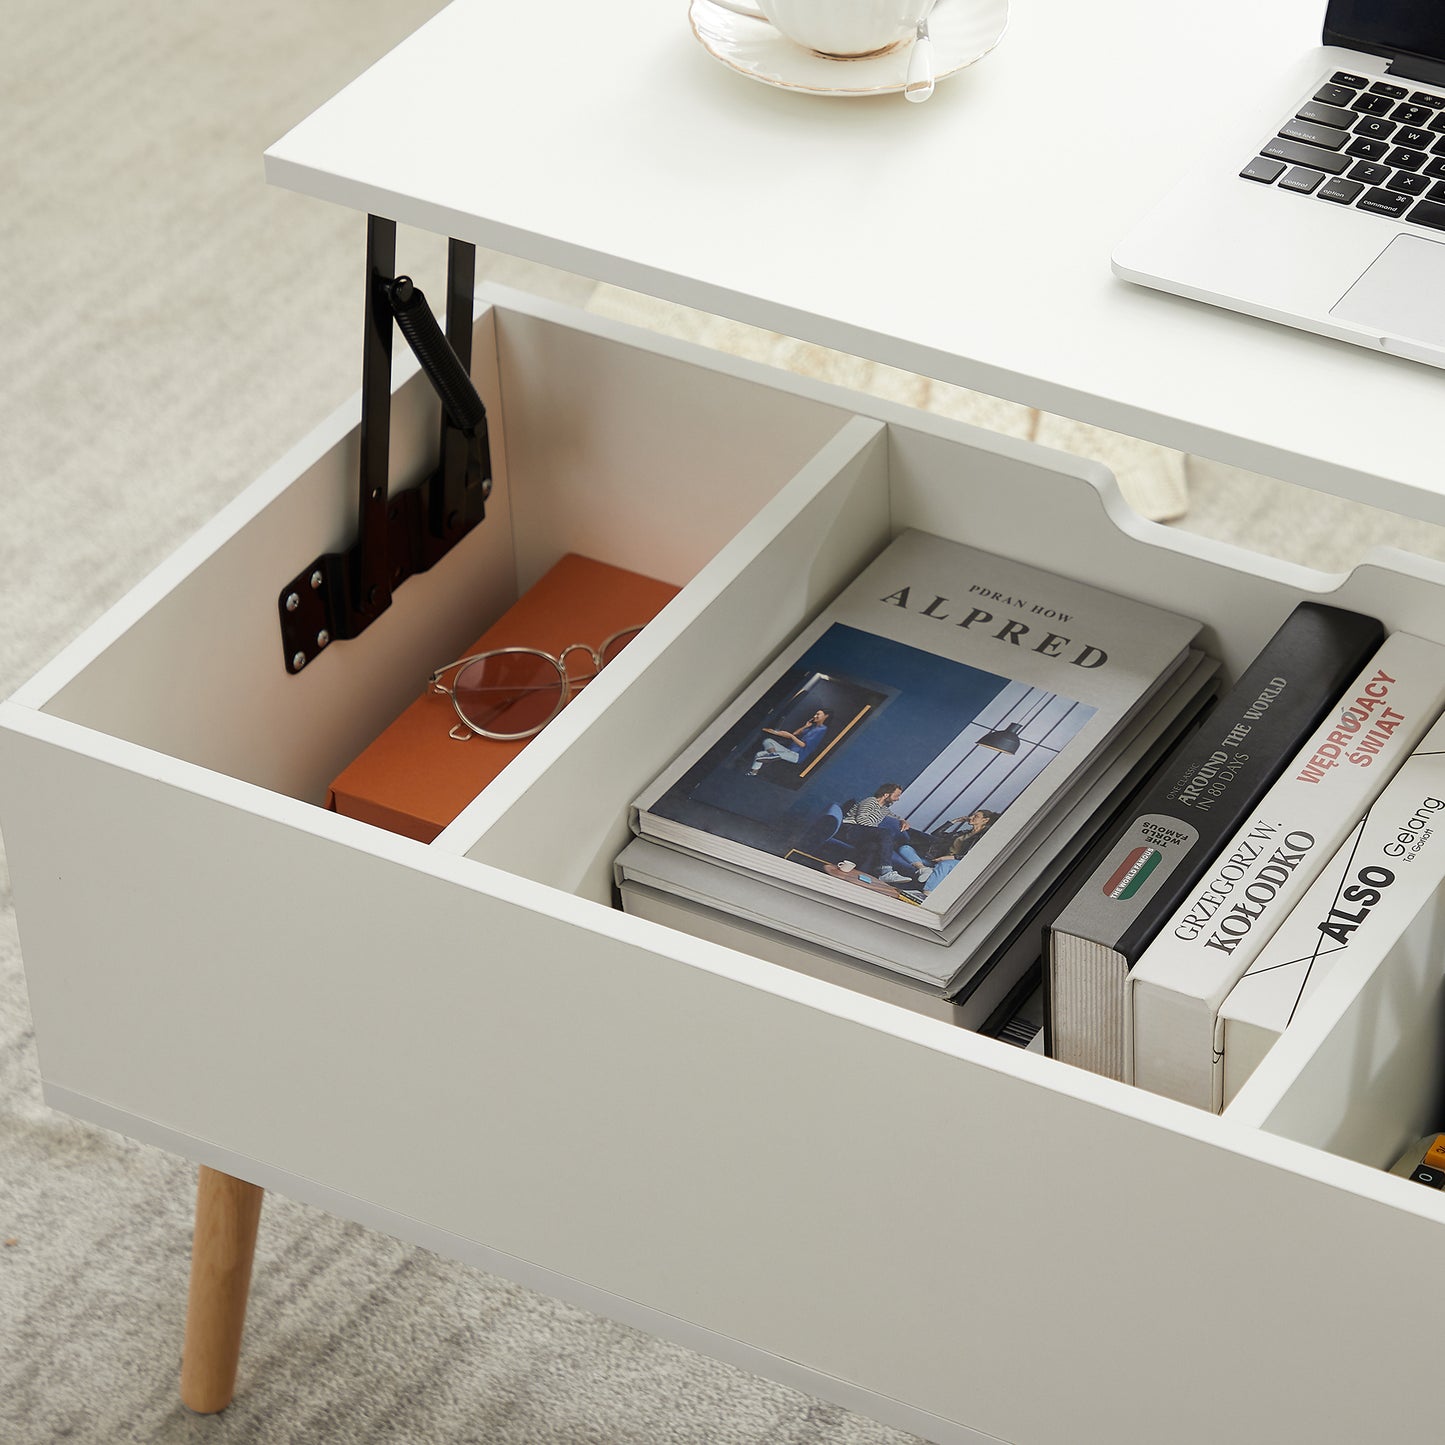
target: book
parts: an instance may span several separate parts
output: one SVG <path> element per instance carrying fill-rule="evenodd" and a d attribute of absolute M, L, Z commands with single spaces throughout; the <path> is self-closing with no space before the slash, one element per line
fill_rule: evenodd
<path fill-rule="evenodd" d="M 1039 993 L 1040 966 L 1039 929 L 1030 930 L 1035 945 L 1027 958 L 1017 947 L 984 962 L 957 993 L 898 975 L 696 901 L 678 893 L 654 888 L 630 876 L 618 888 L 624 912 L 640 917 L 906 1009 L 964 1028 L 994 1035 L 1017 1011 L 1020 1001 Z M 1033 1041 L 1031 1029 L 1023 1044 Z"/>
<path fill-rule="evenodd" d="M 978 905 L 961 913 L 948 938 L 910 934 L 881 919 L 862 915 L 842 920 L 829 901 L 773 886 L 746 872 L 684 850 L 636 837 L 617 857 L 613 868 L 620 890 L 630 883 L 678 896 L 832 954 L 901 975 L 947 993 L 959 991 L 981 963 L 980 951 L 1018 926 L 1084 847 L 1088 847 L 1188 727 L 1196 726 L 1217 692 L 1217 661 L 1195 651 L 1192 665 L 1167 702 L 1143 720 L 1089 787 Z M 1036 924 L 1032 939 L 1037 959 L 1039 934 Z"/>
<path fill-rule="evenodd" d="M 448 699 L 424 687 L 429 666 L 451 660 L 446 656 L 417 662 L 417 697 L 331 783 L 327 804 L 332 810 L 423 842 L 431 842 L 526 745 L 526 740 L 503 741 L 475 736 L 463 745 L 448 735 L 457 718 Z M 576 554 L 565 554 L 459 657 L 505 647 L 527 647 L 557 653 L 577 641 L 595 645 L 615 631 L 651 620 L 679 590 L 673 585 Z"/>
<path fill-rule="evenodd" d="M 619 884 L 619 899 L 625 912 L 750 955 L 942 1021 L 966 1027 L 976 1027 L 987 1015 L 987 1007 L 978 1013 L 953 1004 L 941 989 L 868 964 L 703 903 L 682 893 L 653 887 L 629 870 Z M 642 848 L 658 847 L 639 839 Z M 980 997 L 979 1003 L 986 1006 L 990 1001 Z"/>
<path fill-rule="evenodd" d="M 875 937 L 892 958 L 895 933 L 909 933 L 933 947 L 954 944 L 965 931 L 972 928 L 981 912 L 997 907 L 996 899 L 1028 884 L 1053 851 L 1147 758 L 1155 756 L 1167 732 L 1177 741 L 1181 713 L 1198 713 L 1200 705 L 1218 694 L 1218 661 L 1190 648 L 1185 661 L 1123 729 L 1112 748 L 1058 792 L 1012 856 L 993 887 L 977 892 L 941 928 L 921 926 L 911 918 L 883 918 L 867 907 L 852 908 L 850 899 L 821 898 L 811 886 L 800 886 L 788 877 L 764 878 L 734 862 L 694 852 L 674 842 L 662 846 L 705 860 L 719 878 L 728 871 L 752 880 L 745 900 L 736 889 L 719 883 L 719 902 L 745 908 L 773 893 L 789 893 L 814 905 L 809 914 L 823 932 L 823 941 L 849 948 L 864 938 Z M 841 921 L 835 914 L 847 909 L 854 917 Z M 839 828 L 834 843 L 848 830 Z"/>
<path fill-rule="evenodd" d="M 924 927 L 910 916 L 883 919 L 867 907 L 853 907 L 850 899 L 820 898 L 816 890 L 784 877 L 763 878 L 736 863 L 714 857 L 705 859 L 714 869 L 738 872 L 754 881 L 748 898 L 759 899 L 769 892 L 792 893 L 817 905 L 812 914 L 824 931 L 824 941 L 849 949 L 867 935 L 881 936 L 890 957 L 894 955 L 893 933 L 910 933 L 934 946 L 953 944 L 976 923 L 981 912 L 997 909 L 998 898 L 1031 882 L 1036 873 L 1100 802 L 1157 750 L 1166 731 L 1177 741 L 1181 713 L 1198 715 L 1200 706 L 1217 695 L 1219 663 L 1198 649 L 1189 649 L 1183 662 L 1123 728 L 1111 747 L 1054 795 L 991 888 L 979 890 L 941 927 Z M 726 894 L 727 907 L 739 905 L 735 889 Z M 851 921 L 838 920 L 836 910 L 847 910 L 855 916 Z M 832 841 L 837 846 L 849 830 L 840 827 Z M 673 851 L 692 852 L 676 842 L 664 845 Z M 845 858 L 849 848 L 842 846 L 837 857 Z"/>
<path fill-rule="evenodd" d="M 1043 1053 L 1042 1007 L 1042 988 L 1036 983 L 1030 992 L 1012 1009 L 1006 1009 L 1006 1016 L 989 1021 L 981 1031 L 1004 1042 L 1031 1052 Z"/>
<path fill-rule="evenodd" d="M 1127 973 L 1206 868 L 1383 640 L 1384 628 L 1374 617 L 1315 603 L 1301 603 L 1288 616 L 1198 731 L 1185 739 L 1131 817 L 1116 829 L 1096 864 L 1049 930 L 1044 971 L 1046 1050 L 1052 1056 L 1119 1080 L 1124 1076 L 1124 986 Z"/>
<path fill-rule="evenodd" d="M 1218 1067 L 1222 1105 L 1228 1106 L 1272 1046 L 1333 971 L 1347 969 L 1360 979 L 1378 966 L 1445 880 L 1445 720 L 1437 720 L 1332 855 L 1301 900 L 1293 908 L 1226 997 L 1219 1010 Z"/>
<path fill-rule="evenodd" d="M 1222 1106 L 1222 1071 L 1216 1063 L 1219 1006 L 1352 827 L 1445 708 L 1445 646 L 1397 632 L 1388 637 L 1193 886 L 1130 971 L 1125 984 L 1125 1081 L 1216 1113 Z"/>
<path fill-rule="evenodd" d="M 636 833 L 798 888 L 852 909 L 942 932 L 1078 777 L 1101 760 L 1128 722 L 1187 660 L 1197 621 L 918 531 L 901 534 L 676 757 L 633 804 L 630 821 Z M 885 875 L 900 867 L 914 870 L 912 888 L 891 887 Z"/>

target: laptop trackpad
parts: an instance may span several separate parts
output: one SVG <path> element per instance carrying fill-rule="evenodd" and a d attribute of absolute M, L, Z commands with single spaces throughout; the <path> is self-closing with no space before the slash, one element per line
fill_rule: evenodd
<path fill-rule="evenodd" d="M 1411 348 L 1390 345 L 1389 337 L 1410 338 L 1445 351 L 1445 244 L 1416 236 L 1402 235 L 1395 238 L 1332 309 L 1332 315 L 1370 329 L 1382 338 L 1384 349 L 1411 355 Z"/>

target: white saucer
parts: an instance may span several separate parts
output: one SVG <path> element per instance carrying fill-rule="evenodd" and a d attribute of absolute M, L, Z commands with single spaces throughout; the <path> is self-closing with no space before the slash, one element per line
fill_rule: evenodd
<path fill-rule="evenodd" d="M 810 93 L 843 96 L 874 95 L 901 92 L 905 85 L 910 45 L 903 42 L 880 54 L 854 59 L 830 58 L 804 48 L 787 39 L 769 23 L 738 14 L 708 0 L 691 0 L 688 17 L 694 34 L 711 55 L 738 72 L 768 85 Z M 929 19 L 936 79 L 941 80 L 975 62 L 996 46 L 1008 25 L 1008 0 L 939 0 Z"/>

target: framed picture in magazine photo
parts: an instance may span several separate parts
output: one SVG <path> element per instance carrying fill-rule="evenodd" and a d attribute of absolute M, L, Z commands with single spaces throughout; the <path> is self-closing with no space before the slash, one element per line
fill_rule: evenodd
<path fill-rule="evenodd" d="M 855 853 L 867 872 L 885 872 L 900 848 L 909 856 L 942 852 L 978 813 L 992 821 L 1017 799 L 1093 716 L 1096 708 L 1060 694 L 853 627 L 835 623 L 686 771 L 659 806 L 674 817 L 780 858 L 821 853 L 829 861 L 849 861 Z"/>

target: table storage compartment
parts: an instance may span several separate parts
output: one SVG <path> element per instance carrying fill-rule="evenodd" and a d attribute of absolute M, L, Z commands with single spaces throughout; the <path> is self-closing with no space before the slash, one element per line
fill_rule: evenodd
<path fill-rule="evenodd" d="M 1096 465 L 501 292 L 478 319 L 474 374 L 492 415 L 497 484 L 486 521 L 433 571 L 410 579 L 377 624 L 288 677 L 276 638 L 275 589 L 312 555 L 346 544 L 356 461 L 355 408 L 327 422 L 7 704 L 0 733 L 0 799 L 48 1100 L 57 1107 L 741 1363 L 939 1441 L 1203 1441 L 1218 1438 L 1223 1397 L 1250 1401 L 1250 1439 L 1297 1438 L 1307 1414 L 1335 1439 L 1401 1438 L 1419 1423 L 1436 1363 L 1438 1313 L 1420 1267 L 1445 1241 L 1445 1198 L 1369 1167 L 1438 1120 L 1441 938 L 1433 911 L 1411 944 L 1410 1018 L 1384 1053 L 1361 1055 L 1397 994 L 1387 968 L 1319 1036 L 1287 1038 L 1250 1086 L 1275 1082 L 1272 1109 L 1217 1118 L 617 912 L 608 880 L 632 796 L 753 672 L 895 533 L 916 526 L 1199 616 L 1232 677 L 1302 595 L 1325 597 L 1445 642 L 1445 568 L 1397 555 L 1332 578 L 1139 522 Z M 388 834 L 320 807 L 330 777 L 545 568 L 570 549 L 687 585 L 641 637 L 430 846 Z M 426 466 L 436 404 L 414 375 L 395 396 L 393 477 L 403 486 Z"/>
<path fill-rule="evenodd" d="M 1439 1129 L 1445 1110 L 1445 894 L 1438 888 L 1373 968 L 1356 959 L 1339 967 L 1302 1006 L 1291 1026 L 1272 1047 L 1230 1107 L 1231 1118 L 1381 1169 L 1389 1169 L 1412 1140 Z"/>

